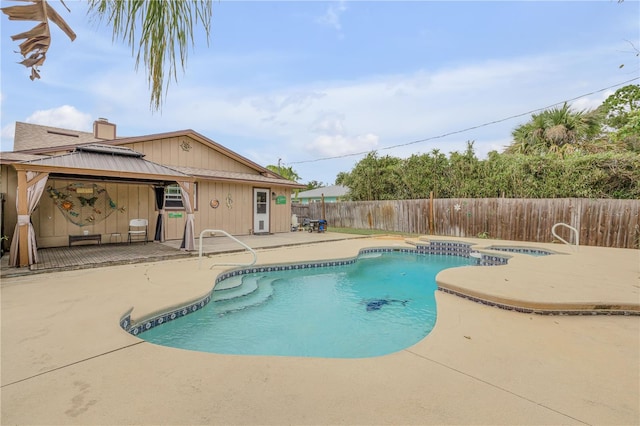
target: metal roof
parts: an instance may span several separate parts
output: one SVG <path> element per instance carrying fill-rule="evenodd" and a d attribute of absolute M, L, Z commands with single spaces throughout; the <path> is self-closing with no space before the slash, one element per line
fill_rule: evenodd
<path fill-rule="evenodd" d="M 26 164 L 50 167 L 53 168 L 52 173 L 56 172 L 55 168 L 62 169 L 70 169 L 89 170 L 111 172 L 132 173 L 142 175 L 156 175 L 179 178 L 188 176 L 183 173 L 165 166 L 148 161 L 141 158 L 141 153 L 124 148 L 130 152 L 124 155 L 120 153 L 109 153 L 92 151 L 90 147 L 88 152 L 86 149 L 79 149 L 71 153 L 31 160 L 23 161 L 17 164 Z M 64 172 L 68 174 L 68 170 Z"/>
<path fill-rule="evenodd" d="M 215 180 L 253 182 L 258 183 L 271 184 L 296 188 L 303 188 L 306 186 L 283 178 L 269 177 L 258 174 L 214 170 L 180 166 L 172 166 L 173 169 L 177 170 L 189 175 L 201 178 Z"/>
<path fill-rule="evenodd" d="M 313 198 L 320 197 L 324 194 L 325 197 L 341 197 L 345 196 L 349 192 L 349 188 L 344 186 L 338 185 L 334 185 L 301 192 L 297 193 L 297 198 Z"/>

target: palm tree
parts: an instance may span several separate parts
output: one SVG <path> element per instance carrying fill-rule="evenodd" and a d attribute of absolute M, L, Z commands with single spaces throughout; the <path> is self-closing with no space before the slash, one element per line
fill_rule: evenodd
<path fill-rule="evenodd" d="M 601 132 L 601 115 L 596 111 L 579 111 L 573 112 L 566 102 L 562 107 L 543 111 L 538 114 L 533 114 L 531 121 L 516 128 L 512 133 L 514 142 L 506 149 L 505 153 L 516 154 L 543 154 L 553 152 L 562 155 L 579 151 L 592 152 L 598 143 L 597 139 Z"/>
<path fill-rule="evenodd" d="M 186 63 L 189 43 L 194 44 L 194 28 L 199 24 L 203 25 L 208 43 L 210 32 L 210 23 L 212 15 L 212 2 L 208 0 L 170 0 L 156 1 L 88 0 L 90 12 L 100 20 L 105 20 L 113 29 L 113 39 L 124 41 L 129 45 L 136 60 L 135 66 L 137 70 L 141 59 L 144 63 L 151 92 L 151 107 L 155 110 L 161 109 L 163 97 L 171 79 L 177 80 L 177 63 L 176 54 L 179 53 L 179 62 L 184 72 Z M 29 20 L 38 22 L 37 26 L 29 31 L 11 36 L 13 40 L 26 39 L 20 46 L 20 52 L 25 59 L 21 63 L 32 70 L 30 79 L 40 78 L 38 67 L 44 63 L 51 40 L 49 29 L 49 21 L 55 22 L 73 41 L 77 36 L 60 15 L 44 0 L 15 0 L 31 4 L 0 8 L 12 20 Z"/>

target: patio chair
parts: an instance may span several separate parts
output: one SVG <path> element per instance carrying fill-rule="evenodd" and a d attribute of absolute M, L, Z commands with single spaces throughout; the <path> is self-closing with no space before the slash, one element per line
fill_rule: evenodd
<path fill-rule="evenodd" d="M 128 241 L 129 245 L 132 241 L 142 241 L 146 244 L 148 240 L 148 219 L 133 219 L 129 221 Z"/>

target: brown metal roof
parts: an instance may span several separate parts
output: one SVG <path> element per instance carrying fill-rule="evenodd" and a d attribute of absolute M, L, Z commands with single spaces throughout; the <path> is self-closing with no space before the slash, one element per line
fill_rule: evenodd
<path fill-rule="evenodd" d="M 204 179 L 210 180 L 242 182 L 270 184 L 294 188 L 303 188 L 307 186 L 293 181 L 287 180 L 283 178 L 268 177 L 260 174 L 254 174 L 235 172 L 214 170 L 180 166 L 172 166 L 173 169 L 180 171 L 188 175 Z"/>
<path fill-rule="evenodd" d="M 43 166 L 47 168 L 52 168 L 51 173 L 72 174 L 76 171 L 83 175 L 90 171 L 93 176 L 102 173 L 106 176 L 139 176 L 144 179 L 156 179 L 178 180 L 191 177 L 181 172 L 165 166 L 142 159 L 140 153 L 124 148 L 132 153 L 125 155 L 118 153 L 90 152 L 80 149 L 68 154 L 19 162 L 14 165 L 27 170 L 31 166 Z M 134 153 L 139 155 L 130 155 Z"/>

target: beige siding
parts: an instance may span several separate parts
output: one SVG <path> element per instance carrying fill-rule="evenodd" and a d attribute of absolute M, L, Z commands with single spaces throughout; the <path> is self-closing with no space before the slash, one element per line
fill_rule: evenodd
<path fill-rule="evenodd" d="M 222 229 L 234 235 L 245 235 L 252 232 L 253 224 L 253 187 L 263 187 L 276 194 L 287 196 L 287 205 L 275 205 L 275 198 L 271 203 L 271 217 L 270 232 L 289 232 L 291 212 L 290 188 L 279 187 L 200 180 L 198 184 L 198 202 L 195 213 L 195 226 L 196 238 L 203 229 Z M 209 146 L 185 136 L 129 144 L 128 147 L 145 154 L 145 159 L 168 166 L 172 165 L 205 169 L 257 174 L 255 170 L 215 150 Z M 186 214 L 182 211 L 182 217 L 169 217 L 170 212 L 178 213 L 178 210 L 169 210 L 165 213 L 166 233 L 167 239 L 181 239 L 184 229 Z M 215 199 L 219 200 L 219 207 L 215 209 L 210 206 L 210 202 Z M 226 202 L 229 194 L 232 201 L 230 208 Z"/>
<path fill-rule="evenodd" d="M 68 244 L 68 236 L 81 234 L 85 230 L 92 234 L 102 234 L 102 243 L 110 243 L 111 233 L 121 233 L 121 241 L 126 241 L 129 220 L 135 218 L 148 218 L 150 223 L 149 233 L 153 236 L 156 214 L 154 207 L 153 191 L 151 187 L 146 185 L 114 184 L 104 184 L 109 195 L 124 211 L 114 211 L 106 219 L 94 224 L 81 227 L 67 220 L 67 219 L 45 191 L 38 206 L 32 215 L 32 220 L 36 234 L 39 248 L 63 246 Z M 60 188 L 75 182 L 70 180 L 50 180 L 46 184 L 55 188 Z"/>
<path fill-rule="evenodd" d="M 206 169 L 258 174 L 255 170 L 227 156 L 200 142 L 185 136 L 141 142 L 124 145 L 139 152 L 144 153 L 146 160 L 151 161 L 168 166 L 176 166 L 193 167 Z"/>
<path fill-rule="evenodd" d="M 205 229 L 222 229 L 233 235 L 244 235 L 249 234 L 252 227 L 252 186 L 230 183 L 201 181 L 199 184 L 198 192 L 199 198 L 199 208 L 196 214 L 196 228 L 198 233 Z M 219 204 L 218 208 L 213 208 L 210 204 L 212 200 L 218 200 Z"/>
<path fill-rule="evenodd" d="M 5 194 L 4 212 L 4 216 L 2 219 L 4 223 L 4 233 L 10 239 L 7 241 L 3 241 L 4 247 L 8 250 L 11 239 L 13 235 L 14 229 L 17 222 L 16 198 L 17 176 L 15 169 L 8 165 L 2 165 L 0 168 L 0 191 Z"/>
<path fill-rule="evenodd" d="M 291 226 L 291 198 L 290 194 L 291 192 L 290 188 L 280 187 L 276 187 L 271 190 L 276 193 L 276 197 L 281 195 L 287 197 L 286 204 L 282 205 L 276 204 L 275 199 L 271 199 L 271 232 L 275 233 L 284 232 L 290 232 Z"/>

